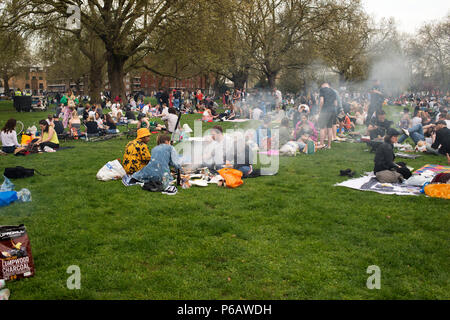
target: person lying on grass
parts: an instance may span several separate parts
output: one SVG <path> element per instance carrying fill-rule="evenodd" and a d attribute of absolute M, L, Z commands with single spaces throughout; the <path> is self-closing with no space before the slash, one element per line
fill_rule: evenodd
<path fill-rule="evenodd" d="M 46 120 L 42 120 L 38 122 L 41 130 L 41 135 L 35 143 L 35 145 L 39 145 L 39 150 L 42 151 L 44 150 L 45 146 L 47 146 L 53 149 L 58 149 L 59 147 L 59 142 L 57 134 L 53 127 L 49 125 L 47 121 Z"/>
<path fill-rule="evenodd" d="M 173 178 L 170 172 L 170 168 L 171 166 L 177 169 L 181 169 L 180 157 L 175 149 L 170 143 L 170 135 L 162 134 L 157 137 L 157 146 L 152 149 L 151 152 L 152 156 L 150 162 L 142 169 L 134 173 L 131 177 L 130 184 L 137 181 L 145 183 L 150 183 L 158 187 L 165 194 L 172 195 L 177 193 L 177 188 L 169 185 Z"/>
<path fill-rule="evenodd" d="M 147 116 L 143 115 L 144 114 L 139 114 L 138 117 L 137 129 L 143 128 L 147 128 L 150 130 L 155 131 L 159 131 L 166 130 L 166 129 L 165 125 L 162 125 L 158 123 L 155 121 L 150 122 Z"/>
<path fill-rule="evenodd" d="M 132 174 L 140 170 L 147 165 L 151 158 L 151 155 L 147 145 L 150 139 L 150 131 L 146 128 L 142 128 L 137 130 L 137 138 L 126 145 L 125 152 L 123 159 L 123 167 L 127 174 Z"/>

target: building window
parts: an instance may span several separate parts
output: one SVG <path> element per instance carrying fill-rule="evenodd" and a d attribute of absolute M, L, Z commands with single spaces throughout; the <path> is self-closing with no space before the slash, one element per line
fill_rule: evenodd
<path fill-rule="evenodd" d="M 29 80 L 29 74 L 27 71 L 25 78 L 27 80 Z"/>
<path fill-rule="evenodd" d="M 40 75 L 39 80 L 43 80 L 43 76 L 42 78 Z"/>
<path fill-rule="evenodd" d="M 34 76 L 33 75 L 32 80 L 36 80 L 36 76 Z"/>
<path fill-rule="evenodd" d="M 40 83 L 39 85 L 39 89 L 43 89 L 44 87 L 43 88 L 43 83 Z"/>
<path fill-rule="evenodd" d="M 30 89 L 30 85 L 28 83 L 25 85 L 25 89 Z"/>

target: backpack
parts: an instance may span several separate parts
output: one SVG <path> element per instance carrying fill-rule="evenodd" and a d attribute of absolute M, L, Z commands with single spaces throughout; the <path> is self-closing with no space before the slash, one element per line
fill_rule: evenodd
<path fill-rule="evenodd" d="M 10 179 L 24 178 L 33 176 L 35 170 L 33 169 L 27 169 L 23 167 L 19 166 L 14 167 L 6 168 L 5 168 L 4 172 L 4 176 Z"/>

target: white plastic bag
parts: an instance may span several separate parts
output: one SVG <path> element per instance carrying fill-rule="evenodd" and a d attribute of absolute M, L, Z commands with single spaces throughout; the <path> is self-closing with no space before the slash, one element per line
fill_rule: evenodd
<path fill-rule="evenodd" d="M 32 127 L 28 127 L 28 128 L 26 132 L 31 134 L 35 136 L 37 132 L 37 128 L 34 124 Z"/>
<path fill-rule="evenodd" d="M 115 161 L 110 161 L 101 168 L 98 172 L 96 176 L 98 180 L 105 181 L 121 179 L 123 179 L 121 178 L 127 174 L 118 160 L 113 160 Z"/>
<path fill-rule="evenodd" d="M 297 151 L 299 150 L 298 144 L 296 142 L 290 141 L 289 142 L 282 146 L 280 150 L 280 154 L 282 155 L 295 156 Z"/>
<path fill-rule="evenodd" d="M 45 146 L 44 148 L 44 152 L 55 152 L 57 151 L 48 146 Z"/>

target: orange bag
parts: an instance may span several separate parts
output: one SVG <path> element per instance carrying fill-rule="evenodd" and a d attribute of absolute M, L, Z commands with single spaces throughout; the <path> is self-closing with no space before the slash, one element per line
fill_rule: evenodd
<path fill-rule="evenodd" d="M 431 197 L 441 198 L 446 199 L 450 199 L 450 184 L 428 184 L 430 185 L 426 185 L 424 189 L 425 193 L 426 194 Z"/>
<path fill-rule="evenodd" d="M 217 171 L 225 180 L 226 186 L 230 188 L 235 188 L 243 184 L 242 175 L 244 174 L 240 171 L 235 169 L 229 168 L 224 168 Z"/>
<path fill-rule="evenodd" d="M 24 134 L 23 133 L 21 140 L 21 145 L 28 145 L 32 140 L 32 136 Z"/>

